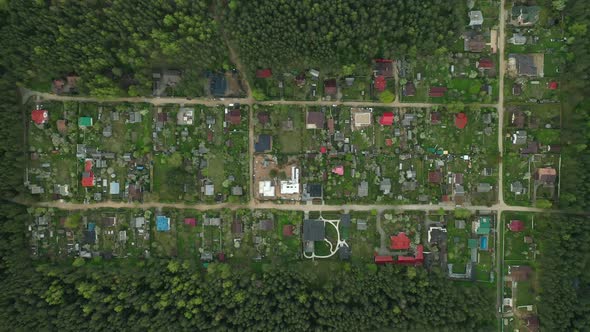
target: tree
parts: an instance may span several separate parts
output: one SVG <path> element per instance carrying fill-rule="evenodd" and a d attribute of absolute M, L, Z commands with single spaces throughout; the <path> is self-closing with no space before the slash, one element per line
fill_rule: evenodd
<path fill-rule="evenodd" d="M 395 96 L 391 91 L 387 90 L 385 91 L 383 91 L 379 96 L 379 98 L 380 102 L 385 103 L 391 103 L 395 100 Z"/>

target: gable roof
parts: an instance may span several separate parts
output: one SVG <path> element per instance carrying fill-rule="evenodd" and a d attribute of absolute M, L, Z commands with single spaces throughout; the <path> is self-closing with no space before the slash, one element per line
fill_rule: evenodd
<path fill-rule="evenodd" d="M 386 88 L 387 84 L 384 76 L 380 75 L 379 75 L 375 78 L 374 85 L 376 90 L 380 92 L 384 91 Z"/>
<path fill-rule="evenodd" d="M 324 81 L 324 92 L 329 95 L 333 95 L 337 94 L 337 84 L 336 79 L 329 79 Z"/>
<path fill-rule="evenodd" d="M 239 125 L 241 122 L 241 113 L 239 109 L 234 109 L 225 114 L 225 121 L 230 123 L 233 125 Z"/>
<path fill-rule="evenodd" d="M 557 174 L 555 169 L 550 167 L 547 167 L 543 168 L 538 168 L 535 174 L 535 179 L 541 182 L 543 182 L 549 184 L 555 183 L 556 178 Z"/>
<path fill-rule="evenodd" d="M 267 112 L 258 112 L 257 114 L 258 122 L 263 125 L 268 123 L 270 119 L 269 113 Z"/>
<path fill-rule="evenodd" d="M 408 81 L 404 86 L 403 93 L 404 96 L 414 96 L 416 93 L 416 89 L 415 85 L 412 81 Z"/>
<path fill-rule="evenodd" d="M 394 116 L 393 112 L 384 112 L 382 116 L 380 118 L 379 123 L 384 126 L 390 126 L 392 125 L 394 120 Z"/>
<path fill-rule="evenodd" d="M 306 124 L 308 129 L 323 129 L 324 125 L 324 119 L 325 121 L 324 113 L 320 112 L 307 111 L 306 122 Z"/>
<path fill-rule="evenodd" d="M 447 87 L 430 87 L 429 92 L 429 96 L 432 97 L 443 97 L 446 93 L 447 89 L 448 91 Z"/>
<path fill-rule="evenodd" d="M 260 134 L 256 143 L 255 144 L 255 152 L 262 153 L 271 150 L 272 146 L 272 136 L 267 134 Z"/>
<path fill-rule="evenodd" d="M 88 127 L 93 125 L 93 119 L 90 117 L 81 117 L 78 119 L 78 123 L 79 127 Z"/>
<path fill-rule="evenodd" d="M 509 225 L 508 226 L 511 231 L 516 232 L 520 232 L 524 230 L 524 225 L 523 221 L 519 220 L 511 220 Z"/>
<path fill-rule="evenodd" d="M 387 78 L 393 77 L 393 60 L 387 59 L 375 59 L 375 63 L 374 65 L 375 71 L 377 76 L 383 76 Z"/>
<path fill-rule="evenodd" d="M 184 220 L 184 224 L 187 225 L 192 226 L 192 227 L 196 226 L 196 219 L 194 218 L 185 218 Z"/>
<path fill-rule="evenodd" d="M 320 220 L 316 220 L 306 219 L 303 223 L 303 239 L 306 241 L 323 241 L 325 237 L 325 227 L 324 222 Z"/>
<path fill-rule="evenodd" d="M 256 72 L 256 77 L 259 78 L 268 78 L 272 76 L 272 70 L 269 68 L 265 68 L 267 69 L 258 69 Z"/>
<path fill-rule="evenodd" d="M 460 129 L 466 128 L 465 127 L 468 121 L 467 115 L 465 113 L 461 112 L 456 114 L 455 115 L 455 126 Z"/>
<path fill-rule="evenodd" d="M 490 69 L 494 67 L 494 64 L 492 60 L 488 58 L 483 58 L 476 62 L 476 67 L 480 69 Z"/>
<path fill-rule="evenodd" d="M 442 176 L 441 172 L 437 170 L 438 171 L 430 171 L 428 174 L 428 180 L 430 183 L 434 183 L 438 184 L 441 183 L 442 177 Z"/>

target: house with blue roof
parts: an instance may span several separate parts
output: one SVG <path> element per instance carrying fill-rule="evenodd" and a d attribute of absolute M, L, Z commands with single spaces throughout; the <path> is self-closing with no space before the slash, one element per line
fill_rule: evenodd
<path fill-rule="evenodd" d="M 119 195 L 120 193 L 120 184 L 117 182 L 111 182 L 110 185 L 110 194 L 113 195 Z"/>
<path fill-rule="evenodd" d="M 170 231 L 170 218 L 165 216 L 157 216 L 156 219 L 156 227 L 157 231 L 163 231 L 165 232 Z"/>

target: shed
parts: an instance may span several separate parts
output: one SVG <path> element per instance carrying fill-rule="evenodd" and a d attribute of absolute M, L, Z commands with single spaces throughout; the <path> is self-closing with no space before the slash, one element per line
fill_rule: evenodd
<path fill-rule="evenodd" d="M 265 68 L 267 69 L 258 69 L 256 72 L 256 77 L 259 78 L 268 78 L 272 76 L 272 70 L 269 68 Z"/>

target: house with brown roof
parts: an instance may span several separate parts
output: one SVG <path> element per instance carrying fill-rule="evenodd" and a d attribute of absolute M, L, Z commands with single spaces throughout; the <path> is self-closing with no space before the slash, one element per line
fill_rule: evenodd
<path fill-rule="evenodd" d="M 241 113 L 239 109 L 234 109 L 225 114 L 225 121 L 233 125 L 239 125 L 241 122 Z"/>
<path fill-rule="evenodd" d="M 306 129 L 323 129 L 324 127 L 325 118 L 324 113 L 320 112 L 308 111 L 306 117 Z"/>
<path fill-rule="evenodd" d="M 265 125 L 270 122 L 270 117 L 268 112 L 258 112 L 257 115 L 258 120 L 259 124 L 264 125 Z"/>
<path fill-rule="evenodd" d="M 430 183 L 439 184 L 441 183 L 442 179 L 442 173 L 438 170 L 434 171 L 430 171 L 428 174 L 428 180 Z"/>
<path fill-rule="evenodd" d="M 432 97 L 443 97 L 446 93 L 448 89 L 446 88 L 448 87 L 431 87 L 429 90 L 429 96 Z"/>
<path fill-rule="evenodd" d="M 334 97 L 336 96 L 338 91 L 337 87 L 337 83 L 336 79 L 329 79 L 324 81 L 324 93 L 327 95 Z"/>
<path fill-rule="evenodd" d="M 524 112 L 520 111 L 515 111 L 511 113 L 510 122 L 511 120 L 511 125 L 519 129 L 524 128 L 526 121 L 526 116 Z"/>
<path fill-rule="evenodd" d="M 375 59 L 374 62 L 374 68 L 375 76 L 382 76 L 385 78 L 389 78 L 393 77 L 393 60 L 387 59 Z"/>
<path fill-rule="evenodd" d="M 544 168 L 538 168 L 535 173 L 535 180 L 541 183 L 546 184 L 554 184 L 556 180 L 557 174 L 555 169 L 551 167 L 546 167 Z"/>
<path fill-rule="evenodd" d="M 464 37 L 464 51 L 468 52 L 479 53 L 483 52 L 486 46 L 486 42 L 485 37 L 481 34 L 480 34 L 472 32 L 467 34 Z"/>
<path fill-rule="evenodd" d="M 411 97 L 409 96 L 415 96 L 416 92 L 416 88 L 414 83 L 412 81 L 408 81 L 404 86 L 403 91 L 402 90 L 403 96 Z"/>

